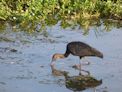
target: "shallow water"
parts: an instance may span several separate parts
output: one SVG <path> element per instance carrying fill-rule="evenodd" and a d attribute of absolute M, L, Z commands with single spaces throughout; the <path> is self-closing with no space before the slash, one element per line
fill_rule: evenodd
<path fill-rule="evenodd" d="M 9 39 L 8 41 L 0 40 L 0 92 L 72 92 L 72 90 L 66 88 L 65 85 L 65 81 L 63 76 L 53 76 L 51 70 L 49 63 L 50 65 L 52 55 L 57 52 L 60 53 L 64 53 L 66 49 L 66 47 L 65 49 L 67 43 L 73 41 L 82 41 L 87 43 L 97 49 L 104 53 L 104 59 L 100 59 L 96 57 L 86 57 L 86 60 L 90 61 L 91 65 L 83 66 L 82 68 L 89 71 L 91 75 L 98 79 L 102 79 L 103 82 L 101 86 L 96 87 L 96 92 L 121 92 L 122 88 L 122 66 L 121 68 L 122 62 L 122 45 L 122 29 L 111 29 L 113 30 L 109 32 L 101 31 L 102 26 L 97 29 L 101 30 L 99 32 L 94 31 L 94 28 L 91 28 L 88 35 L 84 36 L 80 30 L 76 28 L 76 31 L 72 31 L 69 29 L 61 29 L 57 24 L 57 26 L 50 28 L 47 29 L 48 33 L 46 37 L 45 37 L 41 34 L 37 33 L 30 35 L 23 32 L 11 32 L 11 30 L 9 27 L 5 30 L 8 30 L 8 28 L 10 32 L 5 32 L 0 34 L 0 38 L 5 38 Z M 79 63 L 79 58 L 71 55 L 67 58 L 62 60 L 58 60 L 56 63 L 56 69 L 60 70 L 64 70 L 69 72 L 71 76 L 80 74 L 79 73 L 79 71 L 72 68 L 71 66 Z M 83 91 L 81 92 L 94 92 L 94 88 L 90 88 Z M 82 60 L 85 61 L 85 59 Z"/>

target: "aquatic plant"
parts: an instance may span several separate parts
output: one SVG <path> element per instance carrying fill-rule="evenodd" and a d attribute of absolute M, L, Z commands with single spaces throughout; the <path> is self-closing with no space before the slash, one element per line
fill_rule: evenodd
<path fill-rule="evenodd" d="M 90 26 L 97 25 L 97 27 L 100 23 L 100 20 L 103 19 L 115 19 L 120 21 L 122 18 L 122 1 L 120 0 L 1 0 L 0 3 L 1 8 L 0 13 L 0 20 L 3 21 L 8 21 L 13 25 L 15 29 L 21 28 L 21 30 L 24 30 L 30 32 L 37 30 L 37 27 L 40 23 L 40 28 L 38 28 L 38 31 L 45 30 L 46 28 L 46 26 L 52 26 L 56 24 L 60 21 L 62 28 L 72 27 L 73 28 L 78 25 L 85 30 L 83 34 L 87 34 Z"/>

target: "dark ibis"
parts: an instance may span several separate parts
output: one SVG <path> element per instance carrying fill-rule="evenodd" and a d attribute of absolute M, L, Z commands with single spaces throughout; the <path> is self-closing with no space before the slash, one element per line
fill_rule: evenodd
<path fill-rule="evenodd" d="M 66 51 L 64 54 L 56 53 L 52 56 L 51 66 L 54 66 L 56 60 L 58 59 L 65 58 L 69 56 L 71 54 L 75 56 L 79 56 L 80 59 L 84 58 L 82 57 L 91 56 L 95 56 L 101 58 L 103 58 L 103 54 L 99 51 L 87 44 L 83 42 L 77 41 L 73 41 L 75 42 L 71 42 L 67 44 Z M 81 62 L 80 65 L 81 67 Z"/>

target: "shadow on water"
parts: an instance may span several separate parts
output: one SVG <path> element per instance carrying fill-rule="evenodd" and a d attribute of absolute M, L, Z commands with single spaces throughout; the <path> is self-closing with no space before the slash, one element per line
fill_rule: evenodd
<path fill-rule="evenodd" d="M 74 91 L 80 91 L 85 90 L 89 88 L 94 88 L 102 84 L 102 80 L 98 80 L 95 78 L 89 75 L 81 75 L 73 76 L 69 76 L 69 73 L 66 71 L 57 70 L 56 68 L 52 67 L 51 66 L 52 72 L 52 74 L 55 76 L 64 76 L 65 78 L 65 84 L 66 88 L 67 88 Z"/>

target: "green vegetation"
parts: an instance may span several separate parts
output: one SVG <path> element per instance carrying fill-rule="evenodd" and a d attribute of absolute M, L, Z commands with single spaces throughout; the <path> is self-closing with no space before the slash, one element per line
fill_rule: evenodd
<path fill-rule="evenodd" d="M 82 28 L 86 30 L 88 30 L 90 26 L 97 25 L 98 27 L 101 23 L 101 19 L 109 19 L 108 21 L 111 20 L 118 20 L 117 23 L 122 20 L 122 1 L 120 0 L 0 0 L 0 8 L 1 6 L 0 13 L 0 21 L 8 21 L 13 25 L 15 29 L 20 28 L 23 30 L 31 32 L 35 31 L 37 29 L 37 25 L 40 25 L 40 27 L 38 30 L 38 31 L 45 30 L 46 26 L 52 26 L 60 22 L 60 24 L 62 28 L 66 28 L 68 27 L 75 28 L 77 24 L 78 25 Z M 0 29 L 4 28 L 5 27 L 0 27 Z M 106 22 L 105 20 L 105 25 L 107 25 Z M 104 24 L 104 20 L 103 21 Z M 0 24 L 1 26 L 1 22 Z"/>

